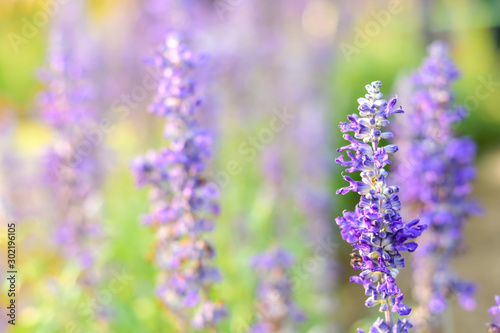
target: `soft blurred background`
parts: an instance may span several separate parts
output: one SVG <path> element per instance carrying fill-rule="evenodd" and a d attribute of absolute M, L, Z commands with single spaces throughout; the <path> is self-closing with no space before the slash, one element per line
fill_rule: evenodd
<path fill-rule="evenodd" d="M 353 209 L 357 196 L 336 197 L 333 191 L 342 185 L 339 167 L 334 165 L 335 149 L 342 144 L 337 124 L 357 108 L 356 99 L 364 94 L 364 84 L 381 79 L 386 98 L 396 93 L 396 80 L 416 69 L 426 54 L 426 46 L 436 38 L 446 41 L 463 77 L 456 86 L 456 101 L 468 105 L 471 115 L 457 128 L 460 134 L 473 136 L 479 147 L 475 192 L 486 212 L 471 219 L 466 232 L 467 250 L 454 262 L 459 273 L 478 283 L 477 310 L 467 313 L 454 303 L 450 312 L 454 333 L 486 332 L 487 308 L 494 304 L 493 296 L 500 293 L 500 249 L 498 220 L 500 189 L 500 2 L 493 0 L 396 0 L 392 1 L 276 0 L 106 0 L 70 1 L 2 0 L 0 4 L 0 178 L 2 227 L 12 220 L 18 224 L 18 317 L 15 328 L 6 326 L 7 283 L 2 283 L 0 332 L 176 332 L 154 295 L 157 270 L 150 260 L 154 237 L 153 231 L 141 225 L 138 218 L 148 210 L 147 191 L 135 187 L 129 166 L 134 156 L 162 145 L 162 120 L 146 111 L 154 91 L 127 104 L 129 114 L 115 122 L 103 141 L 105 178 L 99 193 L 100 236 L 90 242 L 96 253 L 93 288 L 75 285 L 83 267 L 66 258 L 53 240 L 54 222 L 51 218 L 59 203 L 51 198 L 39 178 L 44 151 L 54 142 L 54 132 L 42 119 L 36 96 L 45 88 L 38 75 L 47 64 L 52 27 L 59 25 L 76 33 L 63 44 L 65 48 L 81 50 L 92 65 L 88 80 L 100 97 L 94 106 L 103 118 L 123 103 L 122 95 L 131 95 L 147 74 L 144 62 L 167 29 L 177 29 L 186 34 L 194 50 L 210 54 L 210 61 L 202 70 L 201 86 L 206 99 L 204 125 L 214 133 L 217 141 L 210 173 L 222 187 L 222 211 L 212 238 L 218 250 L 216 262 L 225 277 L 213 292 L 228 303 L 231 313 L 221 332 L 243 332 L 254 311 L 253 300 L 257 278 L 248 264 L 249 258 L 278 242 L 293 253 L 297 261 L 292 273 L 296 300 L 309 317 L 296 332 L 354 332 L 356 327 L 370 325 L 379 314 L 375 309 L 365 309 L 363 287 L 348 283 L 348 277 L 356 273 L 349 265 L 350 247 L 340 239 L 334 220 L 344 209 Z M 291 114 L 283 130 L 273 132 L 270 123 L 275 115 Z M 404 272 L 398 278 L 412 306 L 410 273 Z M 0 229 L 1 258 L 6 258 L 6 227 Z M 124 287 L 110 293 L 110 285 L 119 275 Z M 0 260 L 3 273 L 7 260 Z M 78 10 L 69 10 L 78 1 Z M 235 161 L 240 168 L 228 167 Z"/>

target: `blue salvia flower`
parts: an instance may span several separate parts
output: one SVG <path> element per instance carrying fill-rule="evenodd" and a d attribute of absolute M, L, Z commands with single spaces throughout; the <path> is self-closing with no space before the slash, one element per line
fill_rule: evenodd
<path fill-rule="evenodd" d="M 349 186 L 339 189 L 336 194 L 345 194 L 353 190 L 361 195 L 361 199 L 354 212 L 343 211 L 343 216 L 335 219 L 341 230 L 342 238 L 353 245 L 355 251 L 352 255 L 351 266 L 362 271 L 359 276 L 351 277 L 351 282 L 362 284 L 368 297 L 365 303 L 368 307 L 379 306 L 379 310 L 385 313 L 385 319 L 378 319 L 369 332 L 407 332 L 411 324 L 406 320 L 399 320 L 393 324 L 392 312 L 396 312 L 400 315 L 408 315 L 411 309 L 403 303 L 404 296 L 394 281 L 400 269 L 406 265 L 401 252 L 406 251 L 414 252 L 418 243 L 407 241 L 418 237 L 426 229 L 426 225 L 419 225 L 418 218 L 406 224 L 399 214 L 400 206 L 398 186 L 388 186 L 386 179 L 388 174 L 384 167 L 391 163 L 388 158 L 388 154 L 394 153 L 399 149 L 395 144 L 381 145 L 381 139 L 389 139 L 393 137 L 392 132 L 383 132 L 382 128 L 389 125 L 389 117 L 396 113 L 404 113 L 401 108 L 395 110 L 396 98 L 386 101 L 380 91 L 381 82 L 375 81 L 365 87 L 368 92 L 364 98 L 359 98 L 359 116 L 355 114 L 348 116 L 349 122 L 339 124 L 342 133 L 355 132 L 354 137 L 346 133 L 343 138 L 351 143 L 337 150 L 339 152 L 347 150 L 348 161 L 342 154 L 336 161 L 346 168 L 346 173 L 360 172 L 362 181 L 357 181 L 348 176 L 342 177 L 349 182 Z"/>
<path fill-rule="evenodd" d="M 204 61 L 205 57 L 192 53 L 178 34 L 169 33 L 153 61 L 162 73 L 156 97 L 150 108 L 151 112 L 166 119 L 164 136 L 169 140 L 169 146 L 159 151 L 152 151 L 134 161 L 133 168 L 138 186 L 151 186 L 151 210 L 143 219 L 144 223 L 155 229 L 157 240 L 154 257 L 156 263 L 163 273 L 157 291 L 158 296 L 169 311 L 174 314 L 179 324 L 184 328 L 189 327 L 214 329 L 227 314 L 226 309 L 222 303 L 210 301 L 208 292 L 211 285 L 221 280 L 221 272 L 211 263 L 216 253 L 213 245 L 203 236 L 214 229 L 214 223 L 211 218 L 219 212 L 217 187 L 204 176 L 204 171 L 211 156 L 212 137 L 200 127 L 195 117 L 201 101 L 196 93 L 193 70 Z"/>
<path fill-rule="evenodd" d="M 500 296 L 495 296 L 495 299 L 496 305 L 489 308 L 488 311 L 493 317 L 493 318 L 492 322 L 488 323 L 488 329 L 489 327 L 488 333 L 499 333 L 500 331 L 500 302 Z"/>
<path fill-rule="evenodd" d="M 456 296 L 460 304 L 466 309 L 472 310 L 475 305 L 474 295 L 475 289 L 473 284 L 460 278 L 451 268 L 451 259 L 463 250 L 463 239 L 464 225 L 468 217 L 479 212 L 479 206 L 468 198 L 473 189 L 471 184 L 476 176 L 474 165 L 477 145 L 469 138 L 456 136 L 453 129 L 454 124 L 466 117 L 466 110 L 462 107 L 455 107 L 451 85 L 459 78 L 459 72 L 449 55 L 446 46 L 439 41 L 430 46 L 429 55 L 412 79 L 412 107 L 408 109 L 409 121 L 405 124 L 398 124 L 397 128 L 402 129 L 401 144 L 406 146 L 396 173 L 409 184 L 401 192 L 403 200 L 412 205 L 413 211 L 419 214 L 421 221 L 429 226 L 429 230 L 420 242 L 421 246 L 415 255 L 414 283 L 415 283 L 414 295 L 419 303 L 418 318 L 422 325 L 427 325 L 432 316 L 445 310 L 449 297 Z"/>
<path fill-rule="evenodd" d="M 250 327 L 249 333 L 261 333 L 288 332 L 300 322 L 304 320 L 305 316 L 298 308 L 293 300 L 292 293 L 292 282 L 289 276 L 289 271 L 294 262 L 293 256 L 288 252 L 276 246 L 271 249 L 254 257 L 252 261 L 252 266 L 257 271 L 260 276 L 260 281 L 258 286 L 256 303 L 258 321 Z"/>
<path fill-rule="evenodd" d="M 70 42 L 72 37 L 80 41 L 81 28 L 77 23 L 64 21 L 52 26 L 47 67 L 41 71 L 41 79 L 46 89 L 37 97 L 44 121 L 51 127 L 55 137 L 54 143 L 45 154 L 46 161 L 43 178 L 50 194 L 50 201 L 56 205 L 52 211 L 54 215 L 49 217 L 54 223 L 56 230 L 56 242 L 61 248 L 61 253 L 69 259 L 78 261 L 86 270 L 94 263 L 98 249 L 95 245 L 96 238 L 101 234 L 99 211 L 101 203 L 99 192 L 103 182 L 102 148 L 87 138 L 89 132 L 97 127 L 98 111 L 95 107 L 94 101 L 96 94 L 88 80 L 90 61 L 84 61 L 80 43 Z M 82 3 L 75 3 L 67 8 L 68 12 L 74 14 L 83 12 Z"/>

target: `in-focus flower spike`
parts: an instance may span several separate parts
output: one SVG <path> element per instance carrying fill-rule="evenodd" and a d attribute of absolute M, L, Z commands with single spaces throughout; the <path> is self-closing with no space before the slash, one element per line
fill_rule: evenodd
<path fill-rule="evenodd" d="M 215 254 L 215 247 L 203 236 L 215 228 L 211 217 L 218 214 L 218 188 L 205 177 L 203 173 L 211 156 L 212 137 L 201 128 L 195 117 L 200 101 L 195 88 L 193 70 L 206 58 L 192 52 L 177 33 L 169 33 L 152 62 L 162 73 L 155 101 L 151 104 L 150 111 L 155 114 L 166 118 L 166 122 L 164 135 L 169 141 L 169 146 L 159 151 L 151 151 L 133 162 L 132 167 L 138 186 L 151 186 L 151 211 L 143 217 L 143 223 L 155 229 L 157 239 L 154 257 L 156 264 L 163 272 L 157 292 L 158 296 L 169 311 L 173 313 L 182 329 L 192 328 L 215 330 L 220 321 L 227 316 L 227 310 L 221 302 L 212 302 L 208 296 L 211 285 L 221 280 L 221 273 L 212 263 Z"/>
<path fill-rule="evenodd" d="M 289 332 L 290 328 L 295 328 L 297 324 L 305 319 L 305 315 L 298 308 L 292 298 L 292 282 L 289 277 L 289 269 L 293 266 L 294 260 L 293 256 L 288 252 L 277 246 L 275 246 L 266 252 L 255 256 L 252 260 L 252 266 L 261 277 L 257 292 L 257 322 L 249 328 L 249 333 L 262 333 Z"/>
<path fill-rule="evenodd" d="M 414 260 L 414 296 L 419 304 L 416 314 L 416 326 L 431 326 L 435 316 L 446 309 L 449 297 L 456 296 L 459 303 L 467 310 L 472 310 L 475 306 L 474 294 L 476 289 L 473 284 L 462 279 L 451 268 L 451 259 L 463 250 L 463 229 L 468 217 L 480 211 L 478 205 L 469 198 L 472 191 L 472 182 L 476 176 L 474 165 L 476 145 L 470 138 L 456 136 L 453 129 L 454 124 L 466 117 L 466 110 L 462 107 L 454 107 L 454 97 L 451 85 L 459 78 L 459 72 L 449 55 L 446 45 L 441 42 L 435 42 L 429 48 L 429 55 L 409 82 L 411 89 L 411 107 L 407 110 L 409 121 L 397 123 L 394 129 L 401 132 L 399 144 L 404 148 L 394 176 L 408 184 L 401 192 L 402 200 L 413 207 L 412 214 L 418 214 L 422 222 L 429 226 L 429 230 L 422 239 Z"/>
<path fill-rule="evenodd" d="M 489 308 L 488 311 L 493 317 L 492 321 L 488 324 L 488 333 L 500 333 L 500 296 L 495 296 L 495 302 L 497 303 L 496 305 Z"/>
<path fill-rule="evenodd" d="M 368 297 L 365 303 L 368 307 L 379 306 L 379 310 L 385 313 L 385 319 L 378 319 L 369 332 L 407 332 L 411 324 L 405 320 L 394 323 L 392 313 L 397 312 L 400 316 L 408 315 L 411 310 L 403 301 L 404 296 L 394 281 L 400 269 L 406 266 L 401 251 L 413 252 L 417 247 L 417 243 L 409 241 L 420 236 L 427 226 L 419 224 L 419 220 L 414 220 L 408 223 L 404 222 L 398 212 L 400 209 L 399 186 L 388 186 L 386 179 L 388 175 L 384 167 L 391 163 L 387 154 L 398 151 L 395 145 L 381 146 L 381 140 L 392 138 L 392 133 L 381 130 L 389 124 L 388 118 L 394 113 L 403 113 L 402 108 L 395 108 L 396 97 L 388 101 L 382 99 L 380 80 L 366 86 L 367 93 L 364 98 L 359 98 L 359 114 L 348 115 L 348 121 L 339 125 L 342 132 L 354 132 L 354 138 L 346 133 L 344 137 L 351 144 L 338 149 L 338 153 L 348 149 L 347 155 L 351 160 L 346 160 L 344 156 L 337 158 L 336 162 L 347 168 L 347 172 L 360 172 L 362 181 L 355 180 L 348 176 L 342 176 L 350 185 L 338 190 L 336 194 L 345 194 L 353 190 L 361 195 L 361 200 L 353 212 L 344 211 L 343 216 L 335 219 L 341 230 L 342 238 L 353 245 L 354 251 L 351 255 L 351 266 L 362 271 L 359 275 L 351 277 L 351 282 L 362 284 Z"/>

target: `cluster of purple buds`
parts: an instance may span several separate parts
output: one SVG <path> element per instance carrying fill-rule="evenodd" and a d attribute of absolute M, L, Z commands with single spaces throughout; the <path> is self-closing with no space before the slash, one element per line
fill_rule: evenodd
<path fill-rule="evenodd" d="M 495 302 L 497 303 L 496 305 L 489 308 L 488 311 L 494 318 L 493 318 L 492 322 L 488 323 L 488 329 L 489 327 L 488 333 L 500 333 L 500 296 L 495 296 Z"/>
<path fill-rule="evenodd" d="M 226 307 L 220 302 L 212 302 L 209 298 L 209 289 L 215 283 L 221 280 L 221 273 L 212 263 L 215 253 L 214 246 L 203 236 L 214 229 L 213 217 L 219 213 L 218 198 L 218 188 L 203 175 L 211 155 L 212 137 L 200 127 L 195 117 L 200 101 L 196 94 L 193 69 L 205 61 L 205 57 L 196 55 L 188 49 L 178 34 L 170 33 L 166 38 L 152 62 L 162 71 L 156 98 L 150 108 L 153 113 L 166 118 L 166 122 L 164 135 L 169 141 L 168 147 L 158 151 L 151 151 L 133 162 L 132 168 L 139 186 L 150 186 L 151 210 L 143 219 L 143 223 L 155 229 L 157 239 L 154 257 L 155 262 L 162 272 L 161 282 L 156 292 L 166 308 L 174 315 L 181 326 L 215 330 L 219 322 L 227 316 Z"/>
<path fill-rule="evenodd" d="M 345 167 L 347 173 L 360 172 L 362 181 L 357 181 L 348 176 L 343 176 L 350 185 L 338 190 L 336 194 L 345 194 L 353 190 L 361 195 L 361 199 L 354 212 L 343 211 L 343 216 L 335 219 L 341 230 L 342 238 L 353 245 L 351 265 L 362 272 L 358 275 L 350 278 L 351 282 L 362 284 L 368 297 L 365 303 L 368 307 L 379 306 L 380 311 L 385 313 L 385 320 L 379 318 L 371 328 L 369 333 L 382 332 L 407 332 L 412 325 L 405 319 L 394 323 L 392 313 L 396 312 L 400 315 L 408 315 L 411 309 L 403 303 L 404 296 L 394 281 L 400 269 L 406 265 L 401 252 L 406 251 L 414 252 L 418 243 L 407 241 L 418 237 L 426 229 L 426 225 L 419 225 L 418 218 L 406 224 L 398 213 L 401 205 L 398 195 L 399 186 L 388 186 L 386 179 L 388 174 L 384 168 L 391 163 L 387 155 L 396 152 L 398 147 L 392 144 L 381 146 L 381 140 L 393 138 L 392 132 L 384 132 L 380 129 L 390 124 L 388 118 L 394 113 L 404 113 L 401 108 L 395 110 L 396 98 L 386 101 L 380 91 L 381 82 L 376 81 L 366 86 L 367 93 L 364 98 L 359 98 L 359 116 L 355 114 L 348 116 L 349 122 L 339 124 L 342 133 L 355 132 L 354 137 L 346 133 L 343 138 L 351 143 L 337 150 L 339 152 L 347 151 L 348 160 L 342 155 L 335 161 Z"/>
<path fill-rule="evenodd" d="M 474 294 L 475 290 L 474 284 L 463 280 L 451 268 L 451 259 L 463 250 L 464 225 L 470 215 L 477 214 L 480 210 L 477 204 L 469 199 L 472 189 L 472 182 L 476 176 L 474 165 L 477 145 L 469 138 L 456 136 L 453 129 L 454 124 L 466 117 L 467 113 L 463 107 L 454 107 L 451 85 L 459 78 L 460 74 L 448 53 L 447 47 L 442 42 L 434 42 L 429 49 L 429 55 L 413 78 L 412 107 L 408 110 L 410 122 L 402 125 L 402 143 L 408 147 L 396 173 L 409 184 L 401 193 L 402 199 L 412 205 L 413 211 L 419 214 L 421 221 L 429 226 L 429 230 L 422 239 L 419 250 L 415 254 L 414 280 L 415 284 L 415 297 L 420 304 L 419 315 L 424 320 L 431 319 L 431 315 L 443 312 L 450 297 L 455 296 L 464 309 L 472 310 L 475 306 Z"/>
<path fill-rule="evenodd" d="M 298 308 L 295 304 L 292 297 L 292 282 L 289 276 L 289 270 L 293 265 L 294 260 L 292 255 L 279 247 L 273 247 L 272 249 L 253 258 L 252 265 L 260 275 L 261 277 L 257 292 L 257 315 L 258 319 L 256 323 L 250 327 L 249 332 L 254 333 L 288 332 L 300 322 L 304 320 L 305 316 Z"/>

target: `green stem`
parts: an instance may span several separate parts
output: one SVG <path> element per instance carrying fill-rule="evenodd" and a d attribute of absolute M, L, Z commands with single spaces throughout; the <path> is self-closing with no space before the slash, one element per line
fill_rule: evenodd
<path fill-rule="evenodd" d="M 390 298 L 388 298 L 387 301 L 387 309 L 385 312 L 385 319 L 386 323 L 389 327 L 389 328 L 391 331 L 394 325 L 393 318 L 390 306 Z"/>
<path fill-rule="evenodd" d="M 447 308 L 443 316 L 442 315 L 443 323 L 444 333 L 451 333 L 455 332 L 454 327 L 453 319 L 453 315 L 452 311 L 451 304 L 448 304 Z"/>

